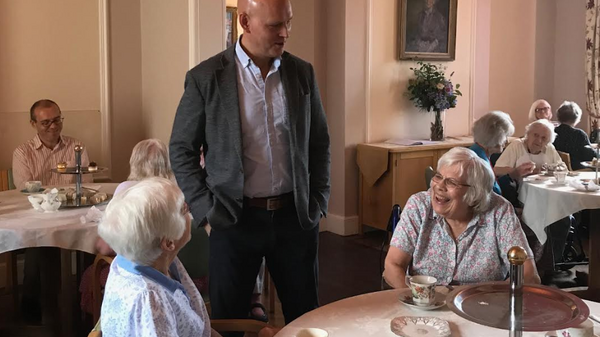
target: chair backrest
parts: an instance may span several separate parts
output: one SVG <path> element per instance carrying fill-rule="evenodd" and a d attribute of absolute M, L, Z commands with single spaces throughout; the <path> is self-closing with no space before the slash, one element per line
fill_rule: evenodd
<path fill-rule="evenodd" d="M 432 167 L 430 166 L 428 166 L 425 170 L 425 180 L 427 188 L 428 190 L 430 187 L 431 180 L 434 174 L 434 171 Z"/>
<path fill-rule="evenodd" d="M 15 188 L 12 175 L 12 169 L 4 169 L 0 170 L 0 191 L 5 191 L 10 190 Z"/>
<path fill-rule="evenodd" d="M 99 267 L 103 264 L 107 264 L 110 265 L 114 258 L 107 256 L 98 254 L 92 266 L 92 273 L 93 277 L 92 284 L 93 310 L 92 314 L 95 322 L 99 322 L 102 303 L 103 295 L 101 289 L 100 274 L 102 269 Z"/>
<path fill-rule="evenodd" d="M 562 160 L 566 165 L 568 170 L 571 171 L 572 171 L 570 155 L 569 153 L 560 151 L 557 151 Z"/>
<path fill-rule="evenodd" d="M 251 319 L 213 319 L 210 323 L 212 328 L 218 332 L 240 332 L 257 333 L 264 328 L 269 326 L 268 324 L 263 322 Z"/>

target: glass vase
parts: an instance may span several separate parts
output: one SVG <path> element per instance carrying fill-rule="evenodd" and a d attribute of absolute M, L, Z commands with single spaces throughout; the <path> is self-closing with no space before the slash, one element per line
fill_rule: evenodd
<path fill-rule="evenodd" d="M 444 127 L 443 123 L 444 111 L 435 111 L 435 117 L 434 122 L 431 123 L 431 126 L 430 131 L 431 129 L 430 140 L 433 141 L 443 141 L 445 138 Z"/>

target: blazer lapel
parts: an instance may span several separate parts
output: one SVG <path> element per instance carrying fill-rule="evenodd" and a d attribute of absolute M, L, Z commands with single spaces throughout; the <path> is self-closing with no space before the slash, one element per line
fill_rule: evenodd
<path fill-rule="evenodd" d="M 227 116 L 229 133 L 232 138 L 232 142 L 237 153 L 240 159 L 242 158 L 241 126 L 237 82 L 237 78 L 235 56 L 235 46 L 229 48 L 223 55 L 221 59 L 222 68 L 216 70 L 216 75 L 217 83 L 222 109 L 221 113 Z"/>
<path fill-rule="evenodd" d="M 296 64 L 293 59 L 289 58 L 287 54 L 282 55 L 281 74 L 281 78 L 286 98 L 288 116 L 290 135 L 290 148 L 292 152 L 296 147 L 296 125 L 298 116 L 299 98 L 299 93 Z"/>

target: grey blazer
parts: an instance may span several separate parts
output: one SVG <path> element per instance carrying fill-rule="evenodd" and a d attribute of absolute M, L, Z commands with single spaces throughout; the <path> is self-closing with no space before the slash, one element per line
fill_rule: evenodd
<path fill-rule="evenodd" d="M 239 223 L 242 215 L 244 176 L 242 160 L 242 148 L 241 125 L 238 99 L 235 45 L 197 65 L 186 74 L 185 89 L 176 113 L 170 143 L 170 161 L 178 183 L 183 192 L 195 219 L 209 222 L 214 229 L 224 229 Z M 330 143 L 326 119 L 312 65 L 290 54 L 285 52 L 279 69 L 288 105 L 290 134 L 290 152 L 295 202 L 298 218 L 303 228 L 310 229 L 318 224 L 322 216 L 326 215 L 330 193 Z M 205 170 L 200 167 L 200 149 L 203 145 L 205 160 Z"/>

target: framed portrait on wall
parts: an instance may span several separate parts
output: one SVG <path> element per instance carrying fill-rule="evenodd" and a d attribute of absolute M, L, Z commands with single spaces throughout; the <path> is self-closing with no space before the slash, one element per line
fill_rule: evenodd
<path fill-rule="evenodd" d="M 398 30 L 398 56 L 400 60 L 435 60 L 442 61 L 455 59 L 457 8 L 457 0 L 398 0 L 399 15 Z"/>
<path fill-rule="evenodd" d="M 237 7 L 231 7 L 227 6 L 226 9 L 226 25 L 225 29 L 226 33 L 226 47 L 228 48 L 233 45 L 234 45 L 237 39 L 238 34 L 237 33 Z"/>

